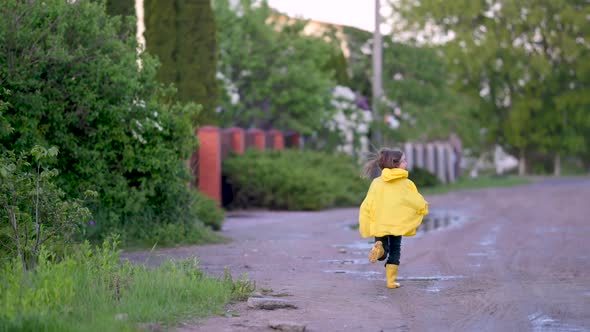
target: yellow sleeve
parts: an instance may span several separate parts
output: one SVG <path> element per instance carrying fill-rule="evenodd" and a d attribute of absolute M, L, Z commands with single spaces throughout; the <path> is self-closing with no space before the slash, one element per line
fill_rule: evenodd
<path fill-rule="evenodd" d="M 418 191 L 416 185 L 410 180 L 408 180 L 411 190 L 417 193 L 419 197 L 419 201 L 421 201 L 417 204 L 422 207 L 418 209 L 417 214 L 424 216 L 428 214 L 429 213 L 428 208 L 428 203 L 424 198 Z"/>
<path fill-rule="evenodd" d="M 362 237 L 366 238 L 371 237 L 370 230 L 370 226 L 373 221 L 374 217 L 374 212 L 373 210 L 374 206 L 373 201 L 374 203 L 373 185 L 371 184 L 367 194 L 360 207 L 359 214 L 359 231 Z"/>
<path fill-rule="evenodd" d="M 429 212 L 428 207 L 429 203 L 428 202 L 424 200 L 424 207 L 422 209 L 418 210 L 418 214 L 423 216 L 428 215 Z"/>
<path fill-rule="evenodd" d="M 412 190 L 417 193 L 418 191 L 416 185 L 413 183 L 414 182 L 408 179 L 408 182 L 411 189 Z"/>

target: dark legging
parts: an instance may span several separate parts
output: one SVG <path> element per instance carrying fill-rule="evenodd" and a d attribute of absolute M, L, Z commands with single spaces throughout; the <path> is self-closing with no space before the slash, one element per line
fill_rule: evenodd
<path fill-rule="evenodd" d="M 393 264 L 398 265 L 400 264 L 401 244 L 402 236 L 387 235 L 383 237 L 375 237 L 375 241 L 380 241 L 382 242 L 385 253 L 379 260 L 381 261 L 387 259 L 386 264 Z"/>

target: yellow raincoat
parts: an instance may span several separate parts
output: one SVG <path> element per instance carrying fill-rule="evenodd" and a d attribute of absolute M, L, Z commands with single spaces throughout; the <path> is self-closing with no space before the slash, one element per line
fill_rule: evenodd
<path fill-rule="evenodd" d="M 428 214 L 428 204 L 423 197 L 418 191 L 414 183 L 408 179 L 408 171 L 397 168 L 390 169 L 386 168 L 382 170 L 382 175 L 372 181 L 366 197 L 361 205 L 359 213 L 359 231 L 362 237 L 379 237 L 387 235 L 406 236 L 414 236 L 418 227 L 421 223 L 424 216 Z"/>

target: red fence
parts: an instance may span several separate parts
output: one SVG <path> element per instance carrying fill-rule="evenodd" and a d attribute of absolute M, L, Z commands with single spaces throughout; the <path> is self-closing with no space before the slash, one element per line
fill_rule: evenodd
<path fill-rule="evenodd" d="M 294 132 L 285 133 L 278 130 L 272 130 L 266 131 L 259 129 L 251 129 L 245 130 L 237 127 L 222 129 L 211 126 L 206 126 L 198 129 L 197 134 L 199 141 L 199 147 L 190 162 L 190 166 L 192 173 L 198 180 L 198 186 L 199 190 L 209 197 L 221 204 L 222 195 L 221 188 L 221 183 L 222 161 L 232 153 L 242 154 L 248 149 L 268 150 L 266 149 L 282 150 L 287 147 L 294 148 L 299 148 L 302 141 L 300 135 Z"/>
<path fill-rule="evenodd" d="M 247 149 L 270 150 L 282 150 L 286 148 L 301 148 L 303 141 L 301 137 L 297 132 L 284 132 L 277 130 L 246 129 L 236 127 L 223 129 L 211 126 L 206 126 L 198 129 L 199 147 L 191 159 L 189 166 L 194 177 L 198 179 L 198 183 L 192 183 L 206 195 L 217 201 L 220 206 L 222 202 L 222 162 L 232 153 L 243 154 Z M 411 168 L 415 166 L 427 169 L 438 177 L 443 183 L 451 183 L 456 181 L 460 173 L 461 149 L 460 142 L 456 137 L 448 141 L 425 143 L 405 143 L 403 149 Z"/>

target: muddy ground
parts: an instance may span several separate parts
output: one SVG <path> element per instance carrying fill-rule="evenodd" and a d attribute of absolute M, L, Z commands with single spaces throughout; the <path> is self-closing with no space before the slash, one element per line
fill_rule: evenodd
<path fill-rule="evenodd" d="M 180 324 L 178 331 L 271 331 L 269 321 L 284 321 L 302 324 L 309 331 L 518 331 L 550 332 L 590 331 L 590 178 L 549 179 L 525 186 L 459 192 L 429 197 L 431 214 L 416 237 L 403 239 L 399 278 L 402 288 L 390 290 L 385 287 L 383 263 L 369 264 L 367 257 L 371 244 L 350 227 L 357 223 L 358 209 L 340 209 L 318 212 L 246 212 L 230 214 L 221 233 L 233 239 L 232 244 L 199 246 L 162 250 L 153 253 L 150 262 L 154 263 L 167 257 L 199 257 L 204 272 L 221 277 L 225 266 L 229 266 L 234 277 L 244 273 L 262 289 L 296 304 L 298 309 L 261 310 L 249 309 L 244 302 L 231 305 L 228 309 L 229 317 L 215 316 L 203 321 Z M 134 261 L 144 261 L 149 254 L 140 252 L 125 255 Z"/>

